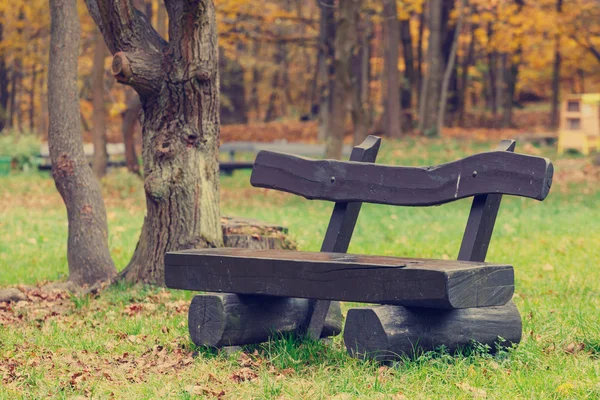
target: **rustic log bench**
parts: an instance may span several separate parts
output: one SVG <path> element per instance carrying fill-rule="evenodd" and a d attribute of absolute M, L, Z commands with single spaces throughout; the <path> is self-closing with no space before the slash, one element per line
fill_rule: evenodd
<path fill-rule="evenodd" d="M 344 338 L 348 350 L 352 355 L 372 357 L 383 360 L 443 345 L 453 350 L 474 340 L 492 346 L 502 337 L 504 346 L 519 343 L 521 336 L 521 318 L 511 299 L 514 292 L 514 273 L 512 265 L 484 263 L 502 195 L 511 195 L 543 200 L 548 194 L 552 183 L 553 167 L 548 159 L 513 153 L 515 141 L 502 141 L 496 151 L 478 154 L 450 163 L 426 168 L 374 165 L 381 139 L 371 136 L 352 150 L 350 161 L 314 160 L 292 155 L 267 151 L 260 152 L 255 161 L 250 180 L 253 186 L 289 192 L 306 198 L 333 201 L 335 205 L 320 253 L 273 250 L 258 250 L 229 248 L 190 250 L 167 253 L 165 257 L 165 278 L 167 287 L 188 290 L 218 292 L 196 296 L 192 302 L 189 314 L 189 328 L 192 339 L 197 345 L 218 346 L 234 346 L 265 341 L 275 332 L 305 334 L 314 339 L 340 333 L 342 322 L 339 301 L 347 301 L 380 304 L 374 307 L 351 308 L 347 315 Z M 468 197 L 474 198 L 457 261 L 344 254 L 347 250 L 363 202 L 402 206 L 430 206 L 443 204 Z"/>

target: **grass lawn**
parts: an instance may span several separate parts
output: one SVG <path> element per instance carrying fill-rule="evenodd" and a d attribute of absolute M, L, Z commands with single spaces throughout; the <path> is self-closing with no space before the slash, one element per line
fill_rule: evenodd
<path fill-rule="evenodd" d="M 545 155 L 555 160 L 555 182 L 551 193 L 543 204 L 530 199 L 504 198 L 487 260 L 515 265 L 516 291 L 514 300 L 523 317 L 523 342 L 515 349 L 490 356 L 476 348 L 454 357 L 441 351 L 388 366 L 348 358 L 340 336 L 330 344 L 301 342 L 288 338 L 245 349 L 247 354 L 227 355 L 193 346 L 187 332 L 187 306 L 193 294 L 147 287 L 116 285 L 95 298 L 80 298 L 61 293 L 49 294 L 30 290 L 30 301 L 0 306 L 0 398 L 187 398 L 194 397 L 238 399 L 253 398 L 309 399 L 518 398 L 600 398 L 600 170 L 587 167 L 585 159 L 569 156 L 557 160 L 554 149 L 517 146 L 517 151 Z M 0 286 L 33 285 L 67 278 L 66 244 L 67 226 L 65 209 L 49 175 L 25 173 L 0 178 Z M 471 201 L 465 200 L 439 207 L 405 208 L 375 205 L 364 205 L 349 252 L 413 257 L 456 258 Z M 222 177 L 222 212 L 286 225 L 300 249 L 318 251 L 330 214 L 331 204 L 307 201 L 293 196 L 249 187 L 249 172 L 237 172 L 231 177 Z M 116 170 L 103 179 L 103 188 L 108 214 L 111 252 L 119 269 L 124 268 L 135 247 L 145 208 L 141 180 Z M 436 139 L 428 141 L 409 139 L 394 143 L 384 140 L 379 162 L 413 165 L 437 164 L 494 147 L 494 143 Z"/>

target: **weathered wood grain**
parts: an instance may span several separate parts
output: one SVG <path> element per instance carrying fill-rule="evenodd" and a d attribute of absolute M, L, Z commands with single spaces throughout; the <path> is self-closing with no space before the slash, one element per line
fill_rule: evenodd
<path fill-rule="evenodd" d="M 454 310 L 441 310 L 406 308 L 399 306 L 381 306 L 349 309 L 344 330 L 344 342 L 349 353 L 353 356 L 371 358 L 381 361 L 396 360 L 402 355 L 412 357 L 424 351 L 429 351 L 443 345 L 451 353 L 462 347 L 469 345 L 472 340 L 488 345 L 495 351 L 497 343 L 504 346 L 520 343 L 522 332 L 521 316 L 512 301 L 503 306 Z M 505 341 L 499 342 L 502 337 Z"/>
<path fill-rule="evenodd" d="M 261 151 L 256 158 L 251 178 L 251 185 L 289 192 L 309 198 L 339 202 L 363 202 L 405 206 L 426 206 L 442 204 L 467 197 L 485 194 L 503 194 L 519 196 L 542 200 L 547 196 L 551 185 L 553 173 L 553 166 L 549 159 L 501 151 L 477 154 L 451 163 L 430 167 L 410 167 L 392 166 L 355 162 L 346 162 L 331 160 L 314 160 L 287 154 Z"/>
<path fill-rule="evenodd" d="M 327 253 L 293 252 L 287 251 L 220 248 L 220 249 L 189 250 L 167 253 L 165 258 L 167 286 L 174 289 L 280 296 L 439 308 L 462 308 L 501 305 L 509 301 L 514 291 L 514 273 L 511 265 L 447 260 L 413 259 L 405 258 Z"/>
<path fill-rule="evenodd" d="M 195 296 L 191 303 L 188 316 L 189 332 L 192 340 L 196 345 L 220 347 L 227 346 L 236 346 L 264 342 L 280 334 L 296 334 L 301 335 L 305 333 L 310 315 L 310 301 L 306 299 L 260 296 L 240 296 L 233 294 L 207 294 Z M 336 336 L 341 332 L 342 324 L 342 316 L 339 303 L 332 302 L 320 337 Z"/>
<path fill-rule="evenodd" d="M 360 211 L 362 203 L 358 202 L 339 202 L 335 204 L 321 248 L 322 252 L 346 253 L 351 240 Z M 374 163 L 376 159 L 381 143 L 381 139 L 375 136 L 370 135 L 359 145 L 354 147 L 350 156 L 350 161 Z M 312 311 L 307 334 L 311 339 L 316 340 L 320 337 L 321 331 L 324 325 L 326 316 L 330 306 L 330 300 L 314 300 L 312 306 Z"/>

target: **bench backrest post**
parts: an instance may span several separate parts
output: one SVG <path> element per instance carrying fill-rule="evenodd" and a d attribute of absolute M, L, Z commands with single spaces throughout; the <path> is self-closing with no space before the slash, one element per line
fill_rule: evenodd
<path fill-rule="evenodd" d="M 474 196 L 472 205 L 463 237 L 458 257 L 459 261 L 473 261 L 484 262 L 485 260 L 497 216 L 502 198 L 502 194 L 487 194 Z M 506 151 L 513 152 L 517 143 L 513 140 L 502 140 L 496 148 L 495 151 Z"/>
<path fill-rule="evenodd" d="M 362 204 L 361 202 L 336 202 L 329 223 L 321 248 L 321 252 L 325 252 L 346 253 L 349 246 Z M 330 301 L 322 300 L 313 301 L 307 333 L 310 338 L 317 341 L 320 337 L 330 305 Z M 354 147 L 350 156 L 350 161 L 374 163 L 380 147 L 381 139 L 378 137 L 369 135 L 361 144 Z"/>

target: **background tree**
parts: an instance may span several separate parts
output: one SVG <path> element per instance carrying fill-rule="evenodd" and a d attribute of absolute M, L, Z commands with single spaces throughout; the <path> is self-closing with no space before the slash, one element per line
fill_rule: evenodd
<path fill-rule="evenodd" d="M 335 59 L 334 63 L 335 75 L 332 110 L 330 118 L 331 130 L 326 140 L 326 158 L 341 159 L 344 134 L 348 112 L 351 110 L 353 86 L 358 86 L 353 78 L 352 63 L 354 54 L 358 52 L 359 39 L 356 33 L 358 28 L 361 0 L 346 0 L 339 10 L 336 30 L 335 47 Z"/>
<path fill-rule="evenodd" d="M 77 65 L 80 30 L 79 19 L 75 0 L 50 0 L 51 24 L 51 36 L 48 79 L 49 113 L 50 122 L 49 139 L 50 154 L 52 161 L 52 172 L 56 186 L 66 205 L 68 218 L 68 247 L 69 281 L 79 285 L 91 285 L 100 281 L 109 280 L 117 273 L 108 249 L 108 232 L 105 209 L 99 185 L 89 166 L 83 151 L 77 82 Z"/>
<path fill-rule="evenodd" d="M 384 98 L 384 133 L 390 137 L 399 137 L 401 133 L 400 92 L 400 83 L 398 67 L 398 54 L 400 35 L 398 16 L 397 4 L 396 0 L 383 0 L 383 25 L 384 47 L 384 85 L 385 89 Z"/>

